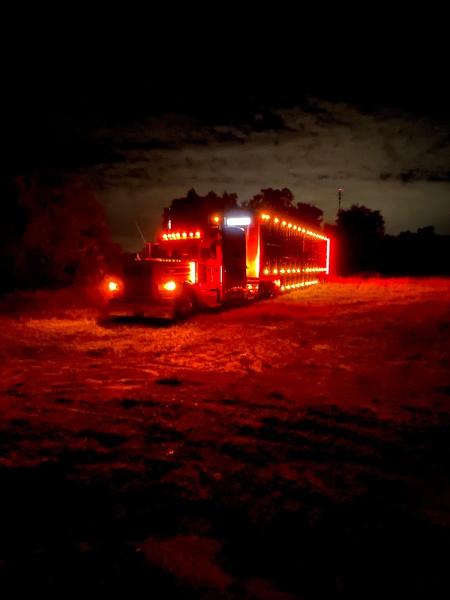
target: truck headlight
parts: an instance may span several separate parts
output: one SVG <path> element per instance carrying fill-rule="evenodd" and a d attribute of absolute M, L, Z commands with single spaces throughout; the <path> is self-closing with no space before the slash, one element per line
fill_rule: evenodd
<path fill-rule="evenodd" d="M 106 293 L 112 296 L 122 292 L 122 282 L 118 279 L 112 278 L 110 278 L 105 281 L 104 286 L 105 291 L 106 289 Z"/>
<path fill-rule="evenodd" d="M 119 290 L 119 284 L 117 281 L 111 280 L 108 283 L 108 290 L 111 292 L 115 292 Z"/>
<path fill-rule="evenodd" d="M 175 281 L 171 280 L 163 284 L 164 291 L 165 290 L 171 292 L 175 290 L 177 286 Z"/>

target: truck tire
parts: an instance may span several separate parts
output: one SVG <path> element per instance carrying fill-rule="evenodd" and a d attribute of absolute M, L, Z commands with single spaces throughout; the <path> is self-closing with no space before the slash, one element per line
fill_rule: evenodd
<path fill-rule="evenodd" d="M 174 305 L 173 316 L 174 320 L 178 321 L 182 321 L 188 318 L 196 312 L 197 305 L 195 296 L 191 293 L 185 292 L 177 298 Z"/>
<path fill-rule="evenodd" d="M 272 298 L 276 296 L 278 291 L 277 287 L 275 286 L 273 282 L 265 282 L 264 285 L 260 285 L 259 294 L 258 296 L 260 300 Z"/>

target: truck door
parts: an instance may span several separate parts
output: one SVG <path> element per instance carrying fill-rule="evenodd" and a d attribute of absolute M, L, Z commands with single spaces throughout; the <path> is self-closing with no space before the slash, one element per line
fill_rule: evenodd
<path fill-rule="evenodd" d="M 233 289 L 246 287 L 246 240 L 245 231 L 238 227 L 230 227 L 223 230 L 222 246 L 223 252 L 223 291 L 226 295 L 226 292 Z"/>

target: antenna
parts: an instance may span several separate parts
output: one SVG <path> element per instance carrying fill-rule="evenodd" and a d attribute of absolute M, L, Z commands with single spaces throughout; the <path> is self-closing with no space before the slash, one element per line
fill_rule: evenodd
<path fill-rule="evenodd" d="M 343 189 L 342 188 L 338 188 L 338 214 L 341 210 L 341 198 Z"/>
<path fill-rule="evenodd" d="M 137 220 L 134 221 L 137 229 L 141 237 L 144 244 L 144 245 L 146 244 L 146 240 L 142 232 L 142 231 L 139 226 Z"/>

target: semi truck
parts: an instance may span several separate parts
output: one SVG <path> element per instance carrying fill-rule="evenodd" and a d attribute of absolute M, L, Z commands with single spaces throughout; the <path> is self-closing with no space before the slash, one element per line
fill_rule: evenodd
<path fill-rule="evenodd" d="M 200 221 L 179 222 L 170 218 L 154 242 L 145 244 L 142 250 L 125 261 L 120 275 L 106 278 L 103 287 L 105 298 L 105 316 L 124 315 L 185 319 L 202 308 L 266 298 L 323 282 L 329 276 L 331 241 L 329 237 L 307 225 L 268 211 L 233 210 L 220 214 L 212 214 Z"/>

